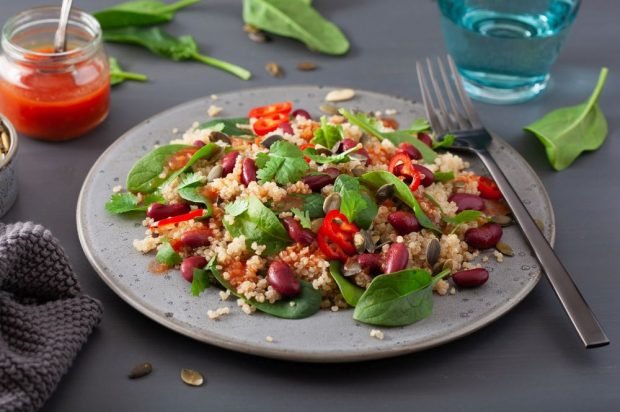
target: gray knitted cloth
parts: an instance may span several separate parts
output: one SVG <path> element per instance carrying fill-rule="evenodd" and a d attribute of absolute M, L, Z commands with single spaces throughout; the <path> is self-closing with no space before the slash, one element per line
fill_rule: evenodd
<path fill-rule="evenodd" d="M 77 353 L 101 318 L 103 309 L 97 300 L 81 294 L 77 279 L 62 249 L 50 232 L 40 225 L 28 222 L 5 225 L 0 222 L 0 412 L 34 411 L 40 408 L 56 387 L 63 374 L 67 371 Z"/>

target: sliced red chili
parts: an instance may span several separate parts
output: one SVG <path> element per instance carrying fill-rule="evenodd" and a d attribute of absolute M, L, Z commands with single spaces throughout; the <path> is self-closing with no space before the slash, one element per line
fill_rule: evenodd
<path fill-rule="evenodd" d="M 300 146 L 300 150 L 303 151 L 308 148 L 314 148 L 315 146 L 315 144 L 311 143 L 305 143 Z M 305 159 L 306 163 L 310 163 L 311 159 L 306 156 L 304 156 L 304 161 Z"/>
<path fill-rule="evenodd" d="M 278 113 L 282 113 L 288 116 L 292 109 L 292 102 L 284 101 L 286 102 L 280 102 L 258 107 L 252 108 L 249 113 L 248 117 L 253 118 L 260 118 L 265 116 L 269 116 Z"/>
<path fill-rule="evenodd" d="M 150 227 L 155 228 L 174 224 L 193 219 L 199 218 L 204 216 L 206 209 L 197 209 L 185 214 L 184 214 L 163 219 L 153 223 Z"/>
<path fill-rule="evenodd" d="M 268 133 L 277 129 L 280 125 L 288 120 L 288 115 L 283 113 L 274 113 L 259 118 L 253 125 L 253 130 L 258 136 L 262 136 Z"/>
<path fill-rule="evenodd" d="M 497 185 L 493 180 L 484 176 L 478 176 L 478 189 L 480 192 L 480 196 L 485 199 L 494 200 L 498 200 L 502 198 L 502 194 Z"/>
<path fill-rule="evenodd" d="M 352 256 L 357 252 L 353 241 L 353 237 L 359 230 L 355 224 L 349 222 L 346 216 L 337 210 L 331 210 L 325 217 L 320 230 L 330 240 L 334 243 L 347 255 Z"/>
<path fill-rule="evenodd" d="M 337 244 L 331 242 L 328 235 L 327 236 L 326 231 L 321 228 L 317 235 L 317 241 L 320 249 L 328 260 L 338 260 L 344 262 L 347 260 L 348 256 Z"/>
<path fill-rule="evenodd" d="M 408 154 L 402 152 L 396 154 L 391 160 L 388 167 L 388 170 L 395 175 L 403 179 L 412 180 L 409 184 L 410 190 L 415 191 L 419 186 L 423 178 L 419 172 L 414 168 L 410 158 Z"/>

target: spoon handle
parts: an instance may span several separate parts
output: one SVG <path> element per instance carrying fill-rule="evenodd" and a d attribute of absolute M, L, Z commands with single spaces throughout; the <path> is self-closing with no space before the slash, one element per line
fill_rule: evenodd
<path fill-rule="evenodd" d="M 66 31 L 70 12 L 72 3 L 72 0 L 63 0 L 61 10 L 58 29 L 56 30 L 54 40 L 54 53 L 60 53 L 66 51 Z"/>

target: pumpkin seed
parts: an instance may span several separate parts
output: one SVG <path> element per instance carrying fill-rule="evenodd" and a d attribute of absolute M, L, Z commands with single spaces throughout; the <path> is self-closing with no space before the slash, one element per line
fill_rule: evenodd
<path fill-rule="evenodd" d="M 444 267 L 444 263 L 442 262 L 436 262 L 432 267 L 432 274 L 433 276 L 443 271 Z"/>
<path fill-rule="evenodd" d="M 223 173 L 223 166 L 221 165 L 215 165 L 209 172 L 207 176 L 207 182 L 211 182 L 221 177 Z"/>
<path fill-rule="evenodd" d="M 268 42 L 272 39 L 271 38 L 261 31 L 257 31 L 259 32 L 252 32 L 248 33 L 248 38 L 252 41 L 258 43 L 264 43 Z"/>
<path fill-rule="evenodd" d="M 506 215 L 495 215 L 497 216 L 492 216 L 491 220 L 495 223 L 499 224 L 504 227 L 509 226 L 513 224 L 513 221 L 511 217 Z"/>
<path fill-rule="evenodd" d="M 543 221 L 541 219 L 535 218 L 537 219 L 534 219 L 535 224 L 537 225 L 541 232 L 544 231 L 545 226 Z"/>
<path fill-rule="evenodd" d="M 359 232 L 358 232 L 354 234 L 353 241 L 355 247 L 357 252 L 359 253 L 363 253 L 366 249 L 366 243 L 365 238 L 363 234 Z"/>
<path fill-rule="evenodd" d="M 334 192 L 327 196 L 323 204 L 323 210 L 325 214 L 332 210 L 339 210 L 341 202 L 341 197 L 338 193 Z"/>
<path fill-rule="evenodd" d="M 513 248 L 512 250 L 511 246 L 504 242 L 499 241 L 496 245 L 495 248 L 504 255 L 506 256 L 513 257 L 514 255 Z"/>
<path fill-rule="evenodd" d="M 354 276 L 362 272 L 362 270 L 361 266 L 358 261 L 356 257 L 352 258 L 347 259 L 347 260 L 343 266 L 343 274 L 345 277 L 349 277 Z"/>
<path fill-rule="evenodd" d="M 394 196 L 395 188 L 394 184 L 385 184 L 378 188 L 376 192 L 375 197 L 377 202 L 380 203 L 384 202 L 386 200 L 390 199 Z"/>
<path fill-rule="evenodd" d="M 319 230 L 323 223 L 324 219 L 325 218 L 320 218 L 312 220 L 311 225 L 311 229 L 314 233 L 318 233 Z"/>
<path fill-rule="evenodd" d="M 355 95 L 355 91 L 352 89 L 338 89 L 330 91 L 325 97 L 325 100 L 331 102 L 338 102 L 351 100 Z"/>
<path fill-rule="evenodd" d="M 243 27 L 243 31 L 247 33 L 256 33 L 261 31 L 258 27 L 248 24 L 244 24 Z"/>
<path fill-rule="evenodd" d="M 145 376 L 151 373 L 152 371 L 152 366 L 149 362 L 145 362 L 137 365 L 132 368 L 128 375 L 129 380 L 130 379 L 137 379 Z"/>
<path fill-rule="evenodd" d="M 339 114 L 339 108 L 333 105 L 329 104 L 324 104 L 318 107 L 323 112 L 330 115 L 335 115 Z"/>
<path fill-rule="evenodd" d="M 426 259 L 429 265 L 429 266 L 433 267 L 438 261 L 440 256 L 441 248 L 439 241 L 434 237 L 428 244 L 426 250 Z"/>
<path fill-rule="evenodd" d="M 202 374 L 197 371 L 191 369 L 183 368 L 181 371 L 181 377 L 182 381 L 188 385 L 193 386 L 201 386 L 204 382 L 204 378 Z"/>
<path fill-rule="evenodd" d="M 266 64 L 265 68 L 266 70 L 271 76 L 276 77 L 281 77 L 285 74 L 284 73 L 283 69 L 277 63 L 273 62 L 270 62 Z"/>
<path fill-rule="evenodd" d="M 355 177 L 359 177 L 365 173 L 366 173 L 365 167 L 360 165 L 356 166 L 351 170 L 351 172 Z"/>
<path fill-rule="evenodd" d="M 310 61 L 302 61 L 297 64 L 297 69 L 301 71 L 312 71 L 316 69 L 317 67 L 318 66 L 314 63 Z"/>
<path fill-rule="evenodd" d="M 371 230 L 372 229 L 367 230 L 361 229 L 359 233 L 363 234 L 364 240 L 364 246 L 366 251 L 370 253 L 374 253 L 377 246 L 375 240 L 373 240 L 372 235 L 371 235 L 369 230 Z"/>
<path fill-rule="evenodd" d="M 232 144 L 230 137 L 226 134 L 222 132 L 218 131 L 212 131 L 210 134 L 209 138 L 210 142 L 222 142 L 228 145 Z"/>
<path fill-rule="evenodd" d="M 277 134 L 273 134 L 263 140 L 261 143 L 262 146 L 268 149 L 272 146 L 271 145 L 278 141 L 283 139 L 283 137 L 282 136 Z"/>

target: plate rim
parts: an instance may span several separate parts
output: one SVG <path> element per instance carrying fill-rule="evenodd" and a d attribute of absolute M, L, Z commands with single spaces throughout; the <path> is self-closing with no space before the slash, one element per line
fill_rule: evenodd
<path fill-rule="evenodd" d="M 179 323 L 157 313 L 144 304 L 135 299 L 116 284 L 106 272 L 103 266 L 92 252 L 85 235 L 81 213 L 88 184 L 96 174 L 100 164 L 108 153 L 123 142 L 136 130 L 149 123 L 152 119 L 197 103 L 209 100 L 210 96 L 206 95 L 173 106 L 151 116 L 135 125 L 123 133 L 104 150 L 93 164 L 85 178 L 80 190 L 76 207 L 76 223 L 80 245 L 87 259 L 97 274 L 112 291 L 126 303 L 150 319 L 171 330 L 199 341 L 242 353 L 283 360 L 317 363 L 334 363 L 355 362 L 392 357 L 424 350 L 451 342 L 466 336 L 497 320 L 514 308 L 530 293 L 539 282 L 543 275 L 542 268 L 533 280 L 506 304 L 478 319 L 465 327 L 451 333 L 433 338 L 426 341 L 383 350 L 376 350 L 354 353 L 343 350 L 332 350 L 325 352 L 292 351 L 276 347 L 259 347 L 232 340 L 219 333 L 211 331 L 207 334 L 196 332 L 193 327 L 184 328 Z M 497 142 L 503 144 L 516 154 L 536 183 L 542 190 L 543 195 L 549 207 L 549 215 L 551 230 L 549 242 L 553 247 L 556 239 L 556 217 L 550 197 L 541 179 L 524 157 L 504 139 L 491 132 Z M 297 84 L 282 86 L 271 86 L 237 89 L 218 93 L 218 96 L 269 89 L 305 88 L 310 89 L 329 90 L 341 88 L 337 86 Z M 399 99 L 411 104 L 420 103 L 412 99 L 369 90 L 356 88 L 358 92 L 385 98 Z"/>

